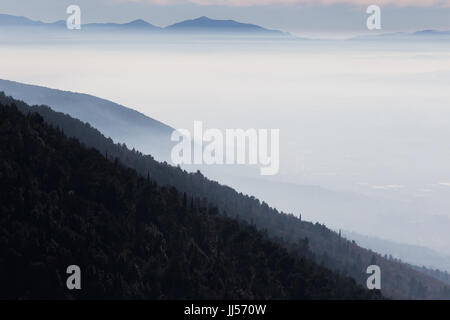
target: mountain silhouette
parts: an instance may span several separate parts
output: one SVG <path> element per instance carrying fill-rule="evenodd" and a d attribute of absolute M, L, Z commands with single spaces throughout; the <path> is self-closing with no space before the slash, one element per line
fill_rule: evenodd
<path fill-rule="evenodd" d="M 450 31 L 443 31 L 437 30 L 430 29 L 426 30 L 420 30 L 412 32 L 399 32 L 383 33 L 379 34 L 358 36 L 349 40 L 406 40 L 427 39 L 432 39 L 430 40 L 441 38 L 448 39 L 450 36 Z"/>
<path fill-rule="evenodd" d="M 188 20 L 173 24 L 165 28 L 165 29 L 173 31 L 184 32 L 218 32 L 233 33 L 237 32 L 248 33 L 259 33 L 284 34 L 280 31 L 276 30 L 272 30 L 266 29 L 260 26 L 252 24 L 241 23 L 233 20 L 219 20 L 211 19 L 205 16 L 203 16 L 196 19 Z"/>
<path fill-rule="evenodd" d="M 113 23 L 109 22 L 103 23 L 92 23 L 82 24 L 82 30 L 101 31 L 105 32 L 112 31 L 147 31 L 167 33 L 168 30 L 171 33 L 215 33 L 252 34 L 278 36 L 285 36 L 290 34 L 280 31 L 267 29 L 257 25 L 238 22 L 233 20 L 216 20 L 205 16 L 195 19 L 182 21 L 168 26 L 164 28 L 156 26 L 142 19 L 138 19 L 127 23 Z M 56 30 L 63 30 L 66 25 L 65 21 L 60 20 L 52 23 L 47 23 L 39 21 L 34 21 L 25 17 L 21 17 L 3 14 L 0 14 L 0 26 L 9 27 L 31 27 L 40 28 L 44 27 Z"/>
<path fill-rule="evenodd" d="M 4 14 L 0 14 L 0 26 L 42 26 L 46 24 L 46 23 L 39 21 L 35 21 L 25 17 L 21 16 L 16 16 Z"/>
<path fill-rule="evenodd" d="M 161 30 L 161 28 L 149 23 L 146 20 L 138 19 L 127 23 L 91 23 L 83 25 L 82 28 L 89 30 L 106 31 L 110 30 L 129 31 L 157 31 Z"/>

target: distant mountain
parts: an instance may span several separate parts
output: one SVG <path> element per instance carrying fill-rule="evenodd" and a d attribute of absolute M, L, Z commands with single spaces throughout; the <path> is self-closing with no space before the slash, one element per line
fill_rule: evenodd
<path fill-rule="evenodd" d="M 427 39 L 446 38 L 450 38 L 450 31 L 428 30 L 421 30 L 413 32 L 400 32 L 384 33 L 369 35 L 364 35 L 355 37 L 350 40 L 374 40 L 381 39 L 379 40 L 400 39 L 404 40 L 413 39 Z"/>
<path fill-rule="evenodd" d="M 250 33 L 273 34 L 281 35 L 286 33 L 276 30 L 272 30 L 266 29 L 260 26 L 252 24 L 241 23 L 233 20 L 219 20 L 211 19 L 205 16 L 203 16 L 196 19 L 191 20 L 187 20 L 177 23 L 171 25 L 165 28 L 167 30 L 179 32 L 200 32 L 198 33 L 207 32 L 234 33 Z"/>
<path fill-rule="evenodd" d="M 140 19 L 125 23 L 91 23 L 85 24 L 81 27 L 90 30 L 100 30 L 105 31 L 109 29 L 114 30 L 124 30 L 122 31 L 131 30 L 141 30 L 150 31 L 161 30 L 161 28 L 153 25 L 141 19 Z M 13 16 L 12 15 L 0 14 L 0 26 L 7 27 L 48 27 L 65 28 L 67 23 L 63 20 L 59 20 L 55 22 L 50 23 L 46 23 L 41 21 L 35 21 L 25 17 Z"/>
<path fill-rule="evenodd" d="M 121 25 L 125 27 L 136 28 L 155 28 L 160 29 L 162 28 L 153 25 L 144 20 L 140 19 L 139 19 L 126 23 L 125 23 Z"/>
<path fill-rule="evenodd" d="M 4 14 L 0 14 L 0 26 L 41 26 L 46 24 L 43 22 L 38 21 L 34 21 L 28 18 L 20 16 L 15 16 Z"/>
<path fill-rule="evenodd" d="M 43 21 L 37 21 L 21 16 L 16 16 L 4 14 L 0 14 L 0 27 L 56 27 L 64 26 L 66 25 L 65 21 L 61 20 L 56 21 L 51 23 L 41 22 Z"/>
<path fill-rule="evenodd" d="M 374 237 L 365 236 L 354 232 L 345 232 L 344 236 L 357 242 L 360 246 L 374 251 L 384 256 L 388 259 L 394 261 L 406 263 L 413 269 L 447 284 L 450 285 L 450 257 L 425 247 L 399 243 Z"/>
<path fill-rule="evenodd" d="M 144 20 L 139 19 L 126 23 L 93 23 L 83 24 L 81 30 L 105 32 L 112 31 L 144 31 L 161 32 L 166 35 L 169 30 L 172 33 L 217 33 L 248 34 L 259 35 L 282 36 L 288 36 L 289 33 L 276 30 L 267 29 L 257 25 L 243 23 L 232 20 L 215 20 L 204 16 L 196 19 L 183 21 L 164 28 L 156 26 Z M 65 28 L 66 22 L 61 20 L 51 23 L 47 23 L 39 21 L 34 21 L 25 17 L 20 17 L 4 14 L 0 14 L 0 26 L 5 27 L 39 27 L 41 28 L 46 27 L 55 30 L 61 30 Z"/>
<path fill-rule="evenodd" d="M 117 23 L 92 23 L 83 25 L 82 28 L 88 30 L 106 31 L 110 29 L 110 30 L 133 31 L 158 31 L 162 29 L 162 28 L 156 26 L 151 24 L 144 20 L 139 19 L 130 22 L 121 24 Z"/>
<path fill-rule="evenodd" d="M 429 248 L 418 246 L 394 242 L 389 240 L 382 239 L 375 237 L 364 236 L 354 232 L 345 232 L 345 237 L 349 239 L 354 240 L 362 247 L 373 250 L 378 253 L 384 255 L 392 256 L 393 259 L 399 259 L 407 263 L 419 266 L 420 267 L 424 266 L 428 268 L 436 269 L 437 268 L 443 271 L 450 272 L 450 257 L 439 253 Z"/>
<path fill-rule="evenodd" d="M 0 79 L 0 91 L 4 91 L 5 93 L 32 105 L 46 105 L 51 106 L 56 111 L 63 112 L 83 121 L 89 123 L 97 128 L 107 136 L 118 142 L 125 143 L 130 147 L 152 155 L 157 159 L 161 161 L 168 161 L 173 142 L 169 139 L 174 129 L 141 113 L 134 110 L 110 101 L 89 95 L 52 89 L 39 86 L 29 85 L 11 81 Z"/>
<path fill-rule="evenodd" d="M 446 31 L 430 30 L 420 30 L 422 31 L 417 31 L 413 33 L 413 35 L 418 36 L 450 36 L 450 31 Z"/>

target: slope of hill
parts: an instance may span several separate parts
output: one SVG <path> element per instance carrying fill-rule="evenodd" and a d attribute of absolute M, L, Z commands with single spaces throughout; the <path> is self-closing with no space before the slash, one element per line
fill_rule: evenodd
<path fill-rule="evenodd" d="M 396 259 L 399 259 L 407 263 L 419 266 L 425 266 L 426 268 L 433 269 L 450 270 L 450 257 L 428 248 L 400 243 L 374 237 L 365 236 L 352 232 L 345 232 L 345 236 L 349 239 L 355 240 L 362 247 L 371 249 L 383 255 L 389 255 Z"/>
<path fill-rule="evenodd" d="M 231 219 L 218 215 L 218 210 L 205 201 L 179 193 L 175 188 L 159 187 L 152 179 L 140 177 L 134 170 L 123 167 L 117 159 L 111 162 L 96 150 L 86 148 L 76 140 L 66 138 L 62 132 L 47 125 L 39 114 L 31 113 L 26 116 L 14 107 L 0 104 L 0 290 L 0 297 L 11 299 L 60 298 L 78 298 L 207 299 L 364 299 L 380 297 L 377 292 L 365 290 L 348 277 L 336 274 L 302 257 L 308 255 L 308 248 L 302 243 L 292 249 L 296 256 L 270 241 L 252 226 L 240 225 Z M 76 264 L 82 269 L 82 291 L 67 291 L 65 280 L 67 266 Z"/>
<path fill-rule="evenodd" d="M 126 143 L 131 148 L 135 148 L 149 154 L 151 154 L 157 159 L 161 161 L 168 161 L 173 143 L 170 139 L 173 129 L 166 125 L 142 114 L 134 110 L 112 102 L 89 95 L 63 91 L 36 86 L 0 79 L 0 91 L 24 101 L 31 105 L 38 104 L 51 105 L 54 110 L 69 114 L 74 117 L 88 123 L 92 124 L 104 134 L 117 142 Z"/>
<path fill-rule="evenodd" d="M 405 264 L 387 259 L 369 250 L 361 248 L 354 242 L 349 241 L 322 225 L 303 221 L 290 214 L 281 213 L 255 198 L 243 195 L 228 187 L 207 179 L 199 172 L 195 173 L 188 173 L 180 169 L 156 161 L 150 156 L 146 156 L 136 151 L 131 151 L 121 144 L 115 144 L 111 139 L 107 139 L 97 130 L 69 116 L 55 112 L 48 107 L 36 106 L 31 108 L 22 102 L 0 95 L 0 102 L 11 105 L 15 103 L 22 112 L 27 113 L 32 110 L 41 114 L 47 122 L 59 127 L 70 137 L 75 137 L 88 146 L 98 149 L 110 159 L 118 158 L 124 165 L 136 169 L 142 176 L 149 176 L 161 185 L 173 186 L 190 196 L 205 199 L 219 208 L 221 213 L 226 213 L 237 219 L 251 224 L 287 249 L 292 251 L 300 243 L 307 243 L 313 254 L 315 261 L 331 269 L 350 276 L 357 280 L 359 284 L 364 285 L 367 279 L 366 268 L 374 262 L 380 266 L 382 271 L 382 291 L 385 296 L 396 298 L 427 299 L 450 299 L 450 291 L 442 282 L 418 272 Z"/>
<path fill-rule="evenodd" d="M 45 25 L 45 23 L 38 21 L 34 21 L 28 18 L 20 16 L 16 16 L 4 14 L 0 14 L 0 26 L 40 26 Z"/>
<path fill-rule="evenodd" d="M 92 23 L 84 25 L 83 29 L 89 30 L 104 31 L 109 31 L 107 30 L 116 31 L 158 31 L 163 29 L 147 22 L 146 20 L 138 19 L 127 23 Z"/>
<path fill-rule="evenodd" d="M 438 269 L 434 269 L 425 267 L 424 266 L 420 267 L 412 265 L 411 266 L 412 268 L 430 276 L 443 282 L 447 284 L 448 285 L 450 285 L 450 274 L 446 271 L 442 271 Z"/>

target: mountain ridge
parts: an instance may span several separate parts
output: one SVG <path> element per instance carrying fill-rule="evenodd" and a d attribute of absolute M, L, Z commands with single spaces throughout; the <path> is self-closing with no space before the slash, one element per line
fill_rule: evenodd
<path fill-rule="evenodd" d="M 111 22 L 99 23 L 92 23 L 82 24 L 81 29 L 92 30 L 108 29 L 125 31 L 129 30 L 138 31 L 149 31 L 168 32 L 173 33 L 177 32 L 188 33 L 213 33 L 215 32 L 222 33 L 265 34 L 270 35 L 287 36 L 291 34 L 277 30 L 268 29 L 258 25 L 240 22 L 230 19 L 226 20 L 212 19 L 205 16 L 197 18 L 184 20 L 164 27 L 160 27 L 152 24 L 143 19 L 136 19 L 132 21 L 124 23 L 115 23 Z M 32 20 L 26 17 L 13 16 L 13 15 L 0 14 L 0 26 L 4 26 L 43 27 L 60 27 L 65 26 L 65 22 L 61 20 L 50 23 Z"/>
<path fill-rule="evenodd" d="M 47 87 L 25 84 L 13 81 L 0 79 L 0 90 L 6 92 L 11 95 L 32 105 L 51 105 L 54 110 L 69 114 L 74 117 L 88 123 L 92 124 L 107 136 L 118 142 L 127 143 L 130 147 L 135 148 L 154 155 L 157 159 L 168 162 L 172 143 L 170 137 L 174 129 L 167 125 L 143 114 L 135 110 L 105 99 L 100 98 L 87 94 L 48 88 Z"/>
<path fill-rule="evenodd" d="M 270 30 L 254 24 L 243 23 L 235 21 L 230 19 L 224 20 L 214 19 L 204 16 L 194 19 L 185 20 L 165 27 L 165 29 L 172 31 L 174 30 L 177 31 L 179 30 L 184 32 L 191 31 L 205 31 L 230 32 L 245 31 L 249 32 L 262 33 L 283 34 L 283 32 L 276 30 Z"/>
<path fill-rule="evenodd" d="M 427 29 L 419 30 L 411 32 L 395 32 L 381 33 L 370 35 L 362 35 L 351 38 L 348 40 L 385 40 L 406 39 L 404 40 L 410 39 L 421 38 L 432 39 L 442 37 L 446 38 L 450 36 L 450 30 L 443 30 Z"/>

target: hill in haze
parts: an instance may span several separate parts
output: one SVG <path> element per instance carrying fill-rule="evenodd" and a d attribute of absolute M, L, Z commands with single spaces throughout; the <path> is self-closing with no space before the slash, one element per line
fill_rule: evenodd
<path fill-rule="evenodd" d="M 35 21 L 25 17 L 21 16 L 15 16 L 11 15 L 3 14 L 0 13 L 0 26 L 41 26 L 45 25 L 45 23 L 40 21 Z"/>
<path fill-rule="evenodd" d="M 436 30 L 430 29 L 428 30 L 420 30 L 412 32 L 401 32 L 381 33 L 372 35 L 368 35 L 358 36 L 351 39 L 352 40 L 429 40 L 450 39 L 450 30 Z"/>
<path fill-rule="evenodd" d="M 253 33 L 266 34 L 283 35 L 284 33 L 280 31 L 276 30 L 270 30 L 257 25 L 251 24 L 242 23 L 232 20 L 219 20 L 211 19 L 205 16 L 203 16 L 196 19 L 188 20 L 173 24 L 165 28 L 166 30 L 180 32 L 194 32 L 199 33 L 208 32 L 215 33 L 213 32 L 222 33 Z"/>
<path fill-rule="evenodd" d="M 163 28 L 158 27 L 147 22 L 141 19 L 139 19 L 126 23 L 90 23 L 82 26 L 85 30 L 102 31 L 147 31 L 159 31 Z"/>
<path fill-rule="evenodd" d="M 134 110 L 104 99 L 98 98 L 90 95 L 51 89 L 43 87 L 24 84 L 0 79 L 0 90 L 29 104 L 34 105 L 51 105 L 54 110 L 65 113 L 90 124 L 94 126 L 107 136 L 112 138 L 116 142 L 126 143 L 130 148 L 135 148 L 149 154 L 151 154 L 157 159 L 161 161 L 169 161 L 170 153 L 173 143 L 170 139 L 170 137 L 174 129 L 160 122 L 146 116 Z"/>
<path fill-rule="evenodd" d="M 254 24 L 243 23 L 232 20 L 222 20 L 212 19 L 204 16 L 195 19 L 182 21 L 165 27 L 156 26 L 142 19 L 138 19 L 127 23 L 92 23 L 82 24 L 81 30 L 104 32 L 130 31 L 131 32 L 149 32 L 167 34 L 167 32 L 188 34 L 190 33 L 231 34 L 279 36 L 289 36 L 289 34 L 281 31 L 268 29 Z M 32 20 L 25 17 L 21 17 L 3 14 L 0 14 L 0 26 L 11 28 L 30 27 L 37 28 L 36 30 L 44 29 L 57 30 L 65 30 L 67 24 L 62 20 L 50 23 Z"/>

